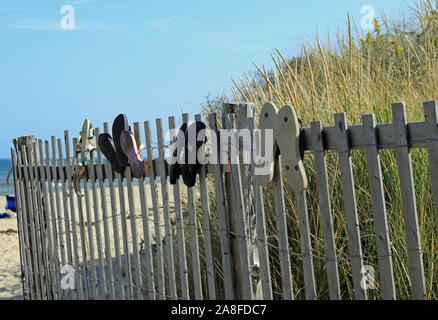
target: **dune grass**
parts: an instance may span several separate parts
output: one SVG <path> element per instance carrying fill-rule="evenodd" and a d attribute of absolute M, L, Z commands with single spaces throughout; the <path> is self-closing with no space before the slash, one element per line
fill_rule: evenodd
<path fill-rule="evenodd" d="M 217 111 L 222 101 L 254 101 L 258 111 L 266 101 L 272 101 L 279 107 L 289 104 L 295 107 L 298 114 L 307 127 L 313 120 L 321 120 L 324 126 L 332 126 L 334 113 L 345 112 L 350 124 L 361 124 L 363 114 L 375 113 L 378 123 L 392 123 L 391 102 L 406 101 L 408 121 L 424 121 L 422 102 L 438 98 L 438 1 L 422 0 L 403 19 L 391 20 L 384 17 L 374 21 L 375 31 L 367 33 L 362 32 L 348 16 L 348 32 L 336 34 L 323 43 L 317 37 L 313 43 L 303 46 L 300 56 L 290 59 L 286 58 L 278 51 L 272 56 L 273 68 L 269 70 L 264 66 L 254 65 L 255 70 L 235 79 L 230 93 L 206 102 L 202 107 L 206 113 Z M 401 208 L 401 198 L 397 165 L 394 150 L 385 150 L 380 152 L 385 186 L 385 196 L 390 233 L 397 295 L 397 299 L 409 299 L 411 295 L 404 223 Z M 438 299 L 438 275 L 437 242 L 427 151 L 415 149 L 412 154 L 418 212 L 428 299 Z M 337 154 L 327 153 L 327 160 L 337 249 L 340 261 L 339 269 L 342 299 L 354 299 L 343 200 Z M 361 151 L 354 151 L 352 155 L 363 252 L 365 256 L 364 264 L 372 266 L 378 271 L 377 253 L 365 153 Z M 313 157 L 311 152 L 304 157 L 309 179 L 308 203 L 314 252 L 316 256 L 324 257 L 324 246 L 317 190 L 313 165 Z M 294 195 L 286 185 L 285 192 L 290 249 L 294 252 L 300 253 L 299 237 Z M 269 240 L 273 246 L 277 246 L 273 195 L 270 189 L 265 189 L 265 203 Z M 329 299 L 325 259 L 315 258 L 318 299 Z M 304 298 L 304 284 L 301 258 L 291 255 L 293 285 L 298 299 Z M 278 256 L 275 250 L 270 251 L 275 298 L 281 298 L 281 282 Z M 378 285 L 376 290 L 369 290 L 369 299 L 381 299 L 381 289 Z"/>

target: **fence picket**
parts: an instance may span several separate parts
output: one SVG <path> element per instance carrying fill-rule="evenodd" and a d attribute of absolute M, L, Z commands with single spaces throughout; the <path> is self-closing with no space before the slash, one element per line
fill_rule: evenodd
<path fill-rule="evenodd" d="M 104 231 L 105 251 L 106 265 L 108 269 L 108 279 L 109 297 L 111 300 L 115 300 L 115 295 L 113 265 L 112 261 L 111 246 L 110 236 L 108 222 L 108 209 L 106 201 L 106 188 L 105 181 L 103 177 L 103 163 L 101 149 L 97 149 L 97 178 L 99 182 L 100 195 L 101 201 L 102 215 L 102 219 Z M 99 128 L 95 128 L 95 136 L 99 138 Z"/>
<path fill-rule="evenodd" d="M 187 300 L 189 299 L 188 276 L 187 262 L 187 258 L 185 246 L 184 219 L 182 213 L 182 207 L 180 191 L 181 186 L 180 177 L 177 177 L 176 185 L 173 185 L 174 206 L 176 225 L 178 248 L 179 267 L 180 267 L 179 274 L 180 272 L 181 291 L 181 295 L 182 299 Z M 175 119 L 173 116 L 169 118 L 169 128 L 171 131 L 176 129 L 175 124 Z M 175 136 L 171 138 L 171 143 L 176 142 L 177 132 L 175 132 Z"/>
<path fill-rule="evenodd" d="M 116 202 L 117 200 L 114 183 L 114 173 L 111 167 L 111 165 L 108 160 L 104 166 L 106 176 L 108 180 L 109 184 L 110 195 L 111 209 L 111 217 L 113 229 L 114 245 L 115 254 L 116 260 L 116 264 L 117 280 L 116 280 L 118 292 L 117 296 L 119 300 L 125 299 L 122 278 L 122 263 L 120 246 L 120 242 L 118 222 L 118 208 Z M 106 121 L 104 124 L 104 132 L 108 134 L 109 130 L 108 124 Z"/>
<path fill-rule="evenodd" d="M 213 250 L 212 234 L 212 230 L 210 208 L 209 198 L 208 183 L 208 179 L 205 165 L 201 165 L 199 170 L 200 186 L 201 199 L 202 213 L 202 219 L 204 240 L 204 244 L 206 259 L 206 264 L 208 284 L 208 292 L 210 300 L 216 300 L 215 265 Z M 202 121 L 201 115 L 195 115 L 195 121 Z"/>
<path fill-rule="evenodd" d="M 240 278 L 242 282 L 241 285 L 242 290 L 241 294 L 241 298 L 245 300 L 253 300 L 253 292 L 249 256 L 248 244 L 247 240 L 248 238 L 246 222 L 246 212 L 242 186 L 240 162 L 239 159 L 230 159 L 231 165 L 232 184 L 235 197 L 237 214 L 237 219 L 236 223 L 238 235 L 235 235 L 238 239 L 240 255 L 241 276 Z M 236 148 L 235 154 L 239 156 L 239 134 L 236 129 L 231 136 L 231 141 L 230 154 L 233 154 L 231 148 Z M 235 123 L 235 114 L 229 114 L 227 119 L 229 124 L 228 128 L 232 129 L 236 128 Z"/>
<path fill-rule="evenodd" d="M 128 200 L 129 212 L 129 217 L 131 224 L 131 236 L 135 271 L 135 276 L 136 284 L 135 282 L 136 296 L 137 300 L 143 300 L 142 281 L 140 263 L 139 249 L 138 240 L 136 220 L 136 212 L 135 205 L 133 197 L 133 179 L 131 169 L 128 165 L 125 172 L 127 184 Z"/>
<path fill-rule="evenodd" d="M 44 239 L 45 228 L 43 227 L 44 223 L 41 218 L 42 207 L 39 187 L 37 170 L 38 160 L 35 145 L 36 147 L 36 142 L 32 142 L 32 147 L 27 154 L 29 157 L 28 168 L 30 183 L 31 196 L 33 207 L 32 206 L 33 211 L 32 215 L 36 242 L 35 243 L 37 251 L 38 263 L 38 267 L 41 286 L 41 299 L 45 300 L 48 299 L 48 292 L 50 289 L 47 271 L 46 253 Z"/>
<path fill-rule="evenodd" d="M 232 257 L 230 239 L 229 237 L 230 233 L 230 227 L 228 219 L 228 212 L 227 203 L 225 197 L 225 191 L 221 165 L 218 157 L 215 164 L 212 165 L 214 175 L 216 196 L 216 201 L 218 213 L 219 227 L 219 232 L 221 247 L 222 264 L 224 280 L 225 296 L 225 300 L 233 300 L 235 296 L 234 291 L 234 282 L 232 268 Z M 209 125 L 211 130 L 215 133 L 219 141 L 219 131 L 217 123 L 217 113 L 209 114 Z M 220 155 L 220 143 L 217 143 L 217 154 Z"/>
<path fill-rule="evenodd" d="M 47 255 L 46 235 L 45 216 L 44 214 L 42 192 L 40 182 L 40 177 L 38 172 L 40 161 L 37 150 L 36 140 L 32 145 L 31 153 L 34 157 L 30 171 L 30 177 L 33 182 L 32 185 L 36 205 L 34 215 L 35 213 L 35 220 L 36 232 L 40 261 L 40 272 L 44 282 L 43 299 L 49 300 L 51 296 L 50 292 L 51 290 L 51 276 L 49 271 Z"/>
<path fill-rule="evenodd" d="M 146 196 L 145 183 L 144 179 L 139 179 L 139 189 L 141 209 L 142 222 L 144 241 L 144 245 L 146 269 L 146 273 L 145 273 L 147 284 L 148 295 L 150 300 L 155 300 L 155 283 L 154 279 L 155 275 L 154 271 L 152 251 L 150 231 L 149 222 L 149 207 Z M 134 133 L 137 141 L 141 143 L 140 126 L 137 121 L 134 125 Z"/>
<path fill-rule="evenodd" d="M 156 119 L 156 126 L 159 158 L 161 191 L 162 195 L 162 200 L 164 216 L 165 234 L 165 248 L 167 256 L 167 266 L 169 286 L 169 294 L 172 299 L 176 300 L 177 296 L 176 288 L 174 256 L 173 249 L 173 245 L 172 228 L 170 216 L 169 197 L 169 193 L 167 175 L 167 163 L 165 159 L 164 143 L 163 134 L 163 126 L 162 119 Z"/>
<path fill-rule="evenodd" d="M 59 248 L 59 244 L 57 228 L 57 217 L 56 210 L 58 210 L 57 202 L 55 203 L 54 181 L 56 181 L 52 175 L 53 174 L 50 155 L 50 148 L 49 141 L 45 141 L 45 147 L 46 161 L 45 170 L 48 181 L 48 185 L 50 205 L 50 210 L 51 214 L 50 218 L 47 222 L 51 223 L 52 228 L 53 246 L 54 252 L 53 252 L 55 264 L 55 273 L 59 275 L 60 273 Z M 56 281 L 58 282 L 57 289 L 57 298 L 62 300 L 62 289 L 60 285 L 59 280 Z"/>
<path fill-rule="evenodd" d="M 274 167 L 274 176 L 273 180 L 275 208 L 279 255 L 280 259 L 280 266 L 282 282 L 283 296 L 284 300 L 294 300 L 293 286 L 291 276 L 292 274 L 290 262 L 288 235 L 284 197 L 284 187 L 281 167 L 281 154 L 276 159 Z"/>
<path fill-rule="evenodd" d="M 132 278 L 131 271 L 130 257 L 128 240 L 127 227 L 126 223 L 127 219 L 126 210 L 126 206 L 124 193 L 124 189 L 123 176 L 117 172 L 115 175 L 118 181 L 119 202 L 120 208 L 120 215 L 122 234 L 123 249 L 124 261 L 124 273 L 127 281 L 123 283 L 126 288 L 128 300 L 132 300 L 133 296 Z M 122 279 L 119 280 L 122 281 Z"/>
<path fill-rule="evenodd" d="M 256 174 L 255 170 L 252 170 L 253 176 L 253 185 L 255 201 L 257 237 L 257 243 L 260 267 L 260 274 L 263 297 L 264 300 L 273 300 L 271 274 L 269 260 L 269 249 L 267 243 L 266 223 L 263 193 L 263 187 L 257 184 L 256 179 Z M 248 121 L 248 128 L 251 133 L 251 141 L 254 141 L 254 135 L 255 121 L 254 118 Z M 252 166 L 255 167 L 254 161 L 254 157 L 252 157 Z"/>
<path fill-rule="evenodd" d="M 396 139 L 396 151 L 399 172 L 401 189 L 403 214 L 405 222 L 409 262 L 409 268 L 412 286 L 412 297 L 416 300 L 422 300 L 426 299 L 426 290 L 419 228 L 415 192 L 412 165 L 410 152 L 408 144 L 406 108 L 404 103 L 394 103 L 392 107 L 394 127 L 394 136 Z"/>
<path fill-rule="evenodd" d="M 28 260 L 26 252 L 30 251 L 26 247 L 24 237 L 26 233 L 23 229 L 24 224 L 22 211 L 23 205 L 21 200 L 19 174 L 19 170 L 17 158 L 17 153 L 15 149 L 11 149 L 11 157 L 13 169 L 14 187 L 16 198 L 17 227 L 18 228 L 19 240 L 20 261 L 22 262 L 21 267 L 21 274 L 25 276 L 21 280 L 22 284 L 23 294 L 24 299 L 26 299 L 26 294 L 31 294 L 30 282 L 26 274 L 29 271 L 28 266 Z"/>
<path fill-rule="evenodd" d="M 157 262 L 158 288 L 158 299 L 165 299 L 166 295 L 164 265 L 163 249 L 162 246 L 160 209 L 158 199 L 157 187 L 155 179 L 156 174 L 155 169 L 153 165 L 153 159 L 154 159 L 152 142 L 151 133 L 150 122 L 146 121 L 144 124 L 146 145 L 147 153 L 147 157 L 150 164 L 149 167 L 149 177 L 153 208 L 154 215 L 155 235 L 156 246 Z"/>
<path fill-rule="evenodd" d="M 39 266 L 39 257 L 36 237 L 35 224 L 34 220 L 36 211 L 34 205 L 35 205 L 32 191 L 29 183 L 33 183 L 30 179 L 30 166 L 28 162 L 27 152 L 26 148 L 23 148 L 22 153 L 22 159 L 25 179 L 28 183 L 25 187 L 26 191 L 27 198 L 27 202 L 29 205 L 27 215 L 25 220 L 29 226 L 30 232 L 31 238 L 30 236 L 29 246 L 32 253 L 32 259 L 33 264 L 32 275 L 35 279 L 34 281 L 36 289 L 36 299 L 40 300 L 43 299 L 43 279 L 40 275 Z"/>
<path fill-rule="evenodd" d="M 323 230 L 324 246 L 326 256 L 327 272 L 328 282 L 331 300 L 340 300 L 341 298 L 337 257 L 331 205 L 328 181 L 327 164 L 326 164 L 322 132 L 322 124 L 319 120 L 311 123 L 312 133 L 312 140 L 314 156 L 314 165 L 316 172 L 316 177 L 318 189 L 319 205 L 321 216 L 321 222 Z"/>
<path fill-rule="evenodd" d="M 24 181 L 25 181 L 23 161 L 22 151 L 17 151 L 17 157 L 18 179 L 19 183 L 18 187 L 20 188 L 19 196 L 21 204 L 21 214 L 20 216 L 24 234 L 24 250 L 26 254 L 26 258 L 27 274 L 24 275 L 28 285 L 30 291 L 28 294 L 30 300 L 37 299 L 36 290 L 37 292 L 37 284 L 36 279 L 34 275 L 33 268 L 33 253 L 31 249 L 29 235 L 29 231 L 30 225 L 26 222 L 28 221 L 26 204 L 27 198 L 24 191 L 25 187 Z"/>
<path fill-rule="evenodd" d="M 316 290 L 313 261 L 313 252 L 310 235 L 310 229 L 308 212 L 306 194 L 308 193 L 305 191 L 300 193 L 296 194 L 297 208 L 299 223 L 300 239 L 301 251 L 303 259 L 304 278 L 305 286 L 305 292 L 306 300 L 316 300 L 317 297 Z"/>
<path fill-rule="evenodd" d="M 47 189 L 47 181 L 46 177 L 45 172 L 42 141 L 39 139 L 38 144 L 39 158 L 40 160 L 38 168 L 39 172 L 41 189 L 43 200 L 43 208 L 44 220 L 46 224 L 47 232 L 47 242 L 48 246 L 45 251 L 47 260 L 47 272 L 50 273 L 50 284 L 49 286 L 50 290 L 50 294 L 53 299 L 57 299 L 58 276 L 56 273 L 56 265 L 57 263 L 54 259 L 54 248 L 52 226 L 50 222 L 50 212 L 48 196 Z"/>
<path fill-rule="evenodd" d="M 198 225 L 196 211 L 195 200 L 196 202 L 194 188 L 187 188 L 188 209 L 189 213 L 189 219 L 191 246 L 191 251 L 193 274 L 193 278 L 195 295 L 194 296 L 196 300 L 202 300 L 203 296 L 201 278 L 201 274 L 199 256 L 198 230 Z M 185 113 L 183 116 L 183 121 L 189 125 L 189 115 Z"/>
<path fill-rule="evenodd" d="M 58 185 L 59 178 L 57 170 L 58 163 L 57 159 L 56 150 L 56 139 L 53 135 L 51 138 L 52 154 L 52 160 L 51 165 L 53 184 L 53 188 L 55 193 L 55 197 L 57 210 L 56 209 L 57 216 L 56 220 L 58 224 L 57 229 L 59 244 L 60 255 L 61 259 L 60 259 L 62 266 L 66 265 L 65 241 L 63 235 L 64 234 L 62 225 L 63 215 L 62 206 L 59 191 L 59 183 Z M 67 293 L 64 290 L 63 293 Z"/>
<path fill-rule="evenodd" d="M 438 236 L 438 165 L 437 167 L 438 161 L 438 110 L 436 101 L 429 101 L 424 103 L 424 108 L 425 120 L 427 127 L 426 134 L 428 142 L 427 142 L 429 162 L 432 185 L 432 190 L 434 206 L 436 230 Z"/>
<path fill-rule="evenodd" d="M 77 271 L 77 266 L 74 265 L 73 260 L 73 253 L 71 241 L 71 237 L 70 218 L 68 198 L 69 197 L 67 193 L 66 181 L 68 178 L 64 176 L 64 170 L 60 170 L 65 166 L 64 162 L 64 158 L 62 144 L 61 139 L 57 139 L 59 159 L 59 178 L 61 182 L 61 186 L 62 196 L 63 201 L 64 215 L 65 237 L 67 245 L 67 257 L 68 265 L 72 267 Z M 71 291 L 69 288 L 69 295 L 70 293 L 75 300 L 77 296 L 76 291 Z M 77 276 L 75 271 L 75 282 L 77 282 Z"/>
<path fill-rule="evenodd" d="M 353 175 L 352 162 L 350 152 L 347 121 L 345 113 L 335 114 L 335 126 L 338 131 L 338 144 L 339 162 L 341 173 L 342 189 L 344 197 L 344 202 L 348 236 L 349 240 L 349 249 L 351 260 L 353 279 L 353 283 L 356 300 L 367 300 L 367 293 L 362 284 L 362 280 L 364 276 L 363 261 L 361 242 L 357 209 L 354 180 Z"/>
<path fill-rule="evenodd" d="M 87 231 L 86 235 L 88 236 L 87 240 L 87 254 L 90 258 L 90 263 L 92 282 L 92 300 L 99 300 L 98 283 L 95 258 L 93 234 L 92 225 L 92 220 L 90 203 L 89 186 L 88 181 L 88 177 L 84 175 L 83 180 L 84 199 L 85 203 L 85 210 L 87 222 L 83 221 L 84 228 L 86 227 Z M 84 262 L 87 263 L 87 257 L 88 256 L 84 257 Z"/>
<path fill-rule="evenodd" d="M 142 284 L 140 264 L 140 260 L 138 247 L 138 243 L 136 221 L 135 206 L 133 196 L 133 180 L 131 171 L 131 167 L 127 167 L 125 172 L 126 172 L 127 187 L 128 193 L 129 217 L 131 224 L 131 232 L 134 262 L 135 272 L 134 272 L 136 283 L 135 282 L 136 296 L 137 300 L 143 300 Z"/>
<path fill-rule="evenodd" d="M 390 238 L 386 211 L 380 158 L 377 147 L 376 126 L 375 115 L 363 115 L 364 136 L 368 136 L 368 145 L 366 149 L 367 162 L 372 203 L 373 208 L 377 247 L 379 258 L 379 266 L 382 285 L 382 297 L 386 300 L 395 300 L 396 296 L 393 271 L 392 254 L 390 244 Z"/>
<path fill-rule="evenodd" d="M 100 300 L 107 300 L 107 294 L 106 285 L 107 285 L 105 269 L 104 264 L 104 256 L 102 250 L 102 240 L 101 236 L 102 234 L 100 226 L 101 224 L 99 205 L 96 182 L 97 181 L 95 171 L 95 153 L 93 150 L 90 154 L 90 164 L 88 167 L 88 176 L 91 181 L 92 193 L 93 201 L 94 221 L 94 225 L 96 233 L 96 237 L 97 251 L 100 273 L 100 288 L 101 294 L 99 297 Z M 90 238 L 90 243 L 95 241 L 93 238 Z"/>
<path fill-rule="evenodd" d="M 94 284 L 92 287 L 92 292 L 90 289 L 90 281 L 93 282 L 93 278 L 90 279 L 89 275 L 91 271 L 88 265 L 88 253 L 87 249 L 88 243 L 87 234 L 85 230 L 84 209 L 82 195 L 76 195 L 77 200 L 78 212 L 78 218 L 79 232 L 81 240 L 81 246 L 82 268 L 81 273 L 83 274 L 84 282 L 83 282 L 85 289 L 85 295 L 90 299 L 95 299 L 95 294 L 94 294 L 96 286 Z M 82 179 L 78 181 L 79 193 L 81 193 L 82 187 Z M 73 146 L 76 146 L 77 138 L 73 138 L 72 143 Z M 75 192 L 74 190 L 70 192 Z"/>

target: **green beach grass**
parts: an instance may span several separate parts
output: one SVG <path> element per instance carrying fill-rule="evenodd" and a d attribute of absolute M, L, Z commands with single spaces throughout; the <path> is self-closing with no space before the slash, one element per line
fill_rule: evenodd
<path fill-rule="evenodd" d="M 254 72 L 247 73 L 235 80 L 230 94 L 207 100 L 202 106 L 205 113 L 219 111 L 221 102 L 236 101 L 255 102 L 258 111 L 266 101 L 272 101 L 279 107 L 288 104 L 294 106 L 305 126 L 309 126 L 311 121 L 321 120 L 324 126 L 332 126 L 335 113 L 346 112 L 349 124 L 362 124 L 362 114 L 374 113 L 378 123 L 392 123 L 391 102 L 406 101 L 408 121 L 424 121 L 422 102 L 438 98 L 438 1 L 420 1 L 404 18 L 374 20 L 375 32 L 363 33 L 348 16 L 348 32 L 328 36 L 329 40 L 323 43 L 317 37 L 313 43 L 303 46 L 300 57 L 286 58 L 279 52 L 272 56 L 274 69 L 268 70 L 263 66 L 254 65 Z M 384 183 L 384 188 L 393 259 L 397 299 L 411 299 L 411 290 L 408 267 L 407 250 L 398 172 L 394 150 L 380 151 Z M 428 299 L 438 299 L 438 279 L 437 236 L 432 197 L 427 150 L 413 149 L 412 156 L 418 213 Z M 364 264 L 372 266 L 377 270 L 377 289 L 368 291 L 369 299 L 381 299 L 379 281 L 376 243 L 365 153 L 361 151 L 353 151 L 352 155 L 363 252 L 365 256 Z M 339 273 L 342 299 L 354 299 L 343 200 L 337 154 L 327 153 L 327 160 L 336 242 L 339 260 Z M 309 179 L 308 203 L 314 254 L 324 258 L 324 245 L 317 188 L 312 154 L 308 153 L 304 159 Z M 285 192 L 290 250 L 300 253 L 300 245 L 294 195 L 286 185 Z M 269 241 L 273 246 L 277 246 L 273 195 L 271 189 L 265 189 L 265 204 Z M 314 258 L 318 299 L 329 299 L 325 259 Z M 299 256 L 291 255 L 293 285 L 297 299 L 304 299 L 304 282 L 302 262 Z M 270 253 L 274 298 L 281 299 L 281 280 L 278 253 L 271 249 Z M 214 234 L 216 255 L 220 256 L 218 235 Z M 213 222 L 217 228 L 217 213 Z M 212 212 L 216 209 L 212 202 Z"/>

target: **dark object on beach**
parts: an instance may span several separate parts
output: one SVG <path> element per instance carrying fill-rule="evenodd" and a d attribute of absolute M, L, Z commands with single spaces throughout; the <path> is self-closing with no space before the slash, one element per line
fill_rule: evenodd
<path fill-rule="evenodd" d="M 7 210 L 9 210 L 13 212 L 16 212 L 16 201 L 15 196 L 6 196 L 7 202 L 7 204 L 5 208 Z"/>
<path fill-rule="evenodd" d="M 5 231 L 1 230 L 3 231 L 0 231 L 0 235 L 1 234 L 9 235 L 18 234 L 18 231 L 13 229 L 9 229 Z"/>
<path fill-rule="evenodd" d="M 120 165 L 118 158 L 114 142 L 112 138 L 109 134 L 105 133 L 99 135 L 98 140 L 98 144 L 99 148 L 104 155 L 110 163 L 114 171 L 120 174 L 123 173 L 124 169 L 125 168 Z"/>
<path fill-rule="evenodd" d="M 122 167 L 127 167 L 129 164 L 129 159 L 124 153 L 122 149 L 120 140 L 122 132 L 125 130 L 129 130 L 129 126 L 128 121 L 126 115 L 122 114 L 119 114 L 115 119 L 113 123 L 112 130 L 112 136 L 114 143 L 117 156 L 119 162 Z"/>
<path fill-rule="evenodd" d="M 0 213 L 0 219 L 9 218 L 11 218 L 11 215 L 7 213 Z"/>

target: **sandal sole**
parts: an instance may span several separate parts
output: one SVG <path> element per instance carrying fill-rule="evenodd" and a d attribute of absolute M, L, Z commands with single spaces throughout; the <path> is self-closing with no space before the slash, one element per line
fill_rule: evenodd
<path fill-rule="evenodd" d="M 195 186 L 196 182 L 196 177 L 198 172 L 199 164 L 196 158 L 196 163 L 192 164 L 189 163 L 189 153 L 188 155 L 189 147 L 189 134 L 193 131 L 191 130 L 196 130 L 196 138 L 198 135 L 201 131 L 206 129 L 206 125 L 202 122 L 198 121 L 193 123 L 192 123 L 185 133 L 185 163 L 182 167 L 182 172 L 183 180 L 185 185 L 190 188 Z M 190 148 L 195 151 L 197 156 L 199 150 L 206 141 L 197 141 L 197 138 L 194 146 Z"/>
<path fill-rule="evenodd" d="M 125 155 L 127 156 L 132 173 L 134 177 L 139 179 L 145 177 L 145 169 L 143 161 L 139 157 L 139 153 L 135 139 L 133 135 L 127 130 L 121 132 L 120 141 L 121 148 Z"/>
<path fill-rule="evenodd" d="M 114 171 L 120 174 L 123 173 L 124 169 L 120 164 L 118 161 L 117 153 L 116 152 L 113 139 L 112 138 L 109 134 L 103 133 L 105 134 L 100 134 L 98 138 L 98 144 L 99 148 L 102 153 L 110 163 L 111 166 Z"/>
<path fill-rule="evenodd" d="M 121 135 L 124 130 L 129 130 L 129 126 L 126 115 L 122 114 L 119 114 L 115 119 L 113 123 L 112 130 L 112 135 L 118 159 L 119 162 L 122 167 L 127 167 L 129 164 L 129 159 L 124 153 L 121 146 L 120 141 Z"/>
<path fill-rule="evenodd" d="M 278 144 L 281 154 L 282 159 L 286 169 L 286 175 L 290 186 L 295 193 L 300 193 L 307 189 L 308 182 L 301 156 L 300 145 L 300 128 L 297 115 L 293 107 L 286 104 L 277 114 L 274 129 L 274 136 Z"/>
<path fill-rule="evenodd" d="M 267 102 L 262 108 L 259 117 L 259 127 L 261 136 L 260 139 L 260 151 L 262 151 L 257 154 L 262 155 L 266 150 L 266 130 L 274 130 L 275 122 L 277 114 L 277 109 L 273 103 Z M 273 142 L 272 159 L 265 159 L 266 162 L 263 165 L 255 164 L 256 171 L 262 173 L 256 175 L 256 182 L 261 186 L 267 186 L 271 184 L 273 180 L 274 175 L 274 171 L 275 159 L 277 155 L 278 151 L 278 146 L 276 141 L 273 136 Z"/>
<path fill-rule="evenodd" d="M 188 124 L 184 123 L 183 124 L 178 131 L 176 139 L 174 143 L 175 145 L 175 149 L 173 153 L 173 157 L 177 160 L 176 161 L 175 163 L 170 165 L 169 172 L 170 183 L 173 185 L 176 185 L 180 175 L 181 175 L 182 171 L 181 170 L 181 166 L 178 161 L 178 157 L 184 148 L 180 146 L 184 146 L 185 137 L 187 129 L 187 125 Z"/>

